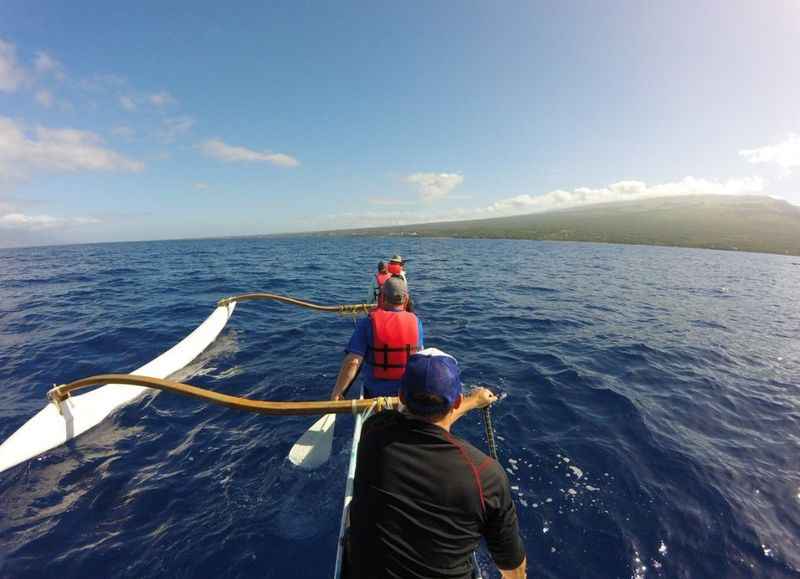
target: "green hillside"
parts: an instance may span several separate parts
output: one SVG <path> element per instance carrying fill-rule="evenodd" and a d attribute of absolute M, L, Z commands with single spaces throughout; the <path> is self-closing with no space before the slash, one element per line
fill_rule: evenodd
<path fill-rule="evenodd" d="M 434 223 L 328 232 L 334 235 L 410 235 L 481 238 L 506 238 L 658 245 L 734 250 L 800 255 L 800 207 L 765 196 L 728 196 L 709 195 L 672 197 L 586 206 L 580 208 L 492 219 Z"/>

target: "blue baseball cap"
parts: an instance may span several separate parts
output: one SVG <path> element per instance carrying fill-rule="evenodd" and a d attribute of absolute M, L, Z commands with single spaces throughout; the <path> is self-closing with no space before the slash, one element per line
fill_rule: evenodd
<path fill-rule="evenodd" d="M 452 407 L 462 393 L 462 387 L 458 365 L 455 358 L 435 348 L 428 348 L 412 355 L 408 360 L 405 371 L 401 381 L 400 391 L 405 405 L 412 413 L 420 415 L 432 415 L 444 413 Z M 440 397 L 444 400 L 438 404 L 418 396 L 422 393 Z"/>

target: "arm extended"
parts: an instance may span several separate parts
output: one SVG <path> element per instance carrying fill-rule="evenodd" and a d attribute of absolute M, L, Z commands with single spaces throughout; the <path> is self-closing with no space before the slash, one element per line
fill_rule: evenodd
<path fill-rule="evenodd" d="M 360 367 L 363 361 L 363 357 L 353 353 L 348 353 L 343 360 L 334 388 L 331 395 L 331 400 L 341 400 L 349 387 L 355 379 L 358 373 Z"/>
<path fill-rule="evenodd" d="M 498 400 L 496 396 L 488 388 L 479 387 L 463 397 L 459 406 L 454 409 L 454 413 L 451 420 L 451 424 L 455 422 L 470 411 L 488 406 Z"/>

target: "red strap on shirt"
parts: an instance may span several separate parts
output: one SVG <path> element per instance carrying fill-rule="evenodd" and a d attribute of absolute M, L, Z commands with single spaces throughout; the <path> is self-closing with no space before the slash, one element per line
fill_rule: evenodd
<path fill-rule="evenodd" d="M 482 511 L 485 513 L 485 501 L 482 484 L 480 478 L 479 472 L 486 462 L 485 460 L 479 468 L 470 460 L 462 445 L 457 442 L 448 431 L 445 431 L 445 435 L 450 442 L 458 449 L 462 457 L 469 467 L 473 475 L 479 495 L 480 502 Z"/>

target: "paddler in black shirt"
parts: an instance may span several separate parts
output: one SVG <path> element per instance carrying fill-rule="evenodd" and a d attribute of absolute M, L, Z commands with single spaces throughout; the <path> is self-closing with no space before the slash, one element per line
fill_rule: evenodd
<path fill-rule="evenodd" d="M 453 357 L 431 347 L 410 357 L 400 386 L 400 398 L 406 408 L 402 411 L 384 411 L 365 421 L 358 451 L 353 498 L 350 509 L 350 533 L 348 537 L 345 578 L 350 579 L 423 578 L 469 579 L 472 575 L 472 554 L 483 536 L 495 563 L 505 579 L 525 578 L 526 558 L 508 480 L 502 467 L 493 459 L 450 433 L 451 425 L 470 410 L 487 406 L 497 399 L 488 389 L 480 388 L 463 397 L 458 365 Z"/>

